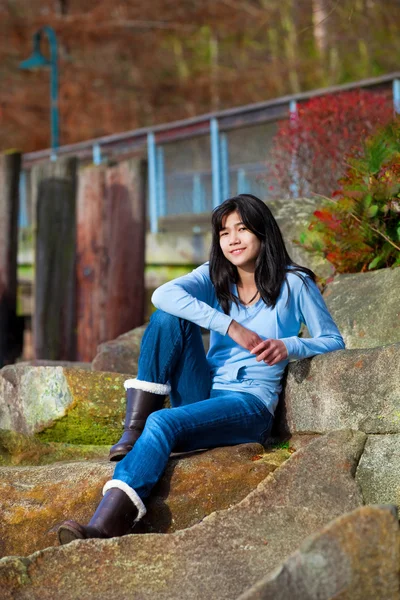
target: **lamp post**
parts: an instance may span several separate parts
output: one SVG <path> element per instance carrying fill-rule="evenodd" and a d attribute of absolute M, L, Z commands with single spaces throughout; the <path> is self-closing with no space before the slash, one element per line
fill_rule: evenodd
<path fill-rule="evenodd" d="M 56 160 L 56 153 L 59 146 L 59 122 L 58 99 L 58 83 L 57 46 L 57 39 L 54 30 L 49 26 L 44 26 L 33 34 L 33 51 L 30 57 L 19 64 L 19 68 L 29 70 L 42 67 L 50 67 L 50 83 L 51 129 L 51 160 Z M 46 58 L 42 53 L 40 49 L 41 38 L 43 33 L 47 35 L 50 47 L 50 59 Z"/>

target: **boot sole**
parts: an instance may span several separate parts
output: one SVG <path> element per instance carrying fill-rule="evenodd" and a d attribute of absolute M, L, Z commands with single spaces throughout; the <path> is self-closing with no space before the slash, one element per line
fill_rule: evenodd
<path fill-rule="evenodd" d="M 123 453 L 119 452 L 114 452 L 116 453 L 110 453 L 109 456 L 109 461 L 116 462 L 121 460 L 129 453 L 127 452 Z"/>
<path fill-rule="evenodd" d="M 58 533 L 58 538 L 60 545 L 64 545 L 76 540 L 81 539 L 86 539 L 84 534 L 82 532 L 70 525 L 64 525 L 59 528 Z"/>

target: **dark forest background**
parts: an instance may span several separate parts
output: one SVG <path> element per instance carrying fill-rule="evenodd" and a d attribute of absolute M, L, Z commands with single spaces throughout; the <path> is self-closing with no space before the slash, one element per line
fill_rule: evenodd
<path fill-rule="evenodd" d="M 41 25 L 49 24 L 55 29 L 59 42 L 61 143 L 65 144 L 105 135 L 298 92 L 352 81 L 400 70 L 400 0 L 142 0 L 0 0 L 0 150 L 17 148 L 25 152 L 48 147 L 50 135 L 49 110 L 49 73 L 43 69 L 33 72 L 18 70 L 19 62 L 31 55 L 32 35 Z"/>

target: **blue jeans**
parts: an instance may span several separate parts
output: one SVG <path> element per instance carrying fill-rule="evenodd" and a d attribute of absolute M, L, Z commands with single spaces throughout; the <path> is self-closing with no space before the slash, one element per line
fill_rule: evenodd
<path fill-rule="evenodd" d="M 137 379 L 157 383 L 171 383 L 170 397 L 172 408 L 159 410 L 149 416 L 142 434 L 132 449 L 118 464 L 114 473 L 114 478 L 124 482 L 136 491 L 141 499 L 146 498 L 163 473 L 172 450 L 185 451 L 251 442 L 264 443 L 270 432 L 273 417 L 261 400 L 246 392 L 211 390 L 211 378 L 199 327 L 189 322 L 158 310 L 152 317 L 142 340 Z"/>

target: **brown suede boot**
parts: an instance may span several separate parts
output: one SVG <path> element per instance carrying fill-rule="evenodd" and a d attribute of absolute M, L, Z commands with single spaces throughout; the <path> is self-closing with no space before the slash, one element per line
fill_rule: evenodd
<path fill-rule="evenodd" d="M 126 415 L 123 435 L 117 443 L 110 448 L 109 461 L 119 461 L 131 450 L 143 431 L 148 416 L 152 413 L 163 408 L 166 395 L 166 393 L 155 393 L 138 389 L 132 388 L 127 389 L 126 395 L 127 399 Z M 155 384 L 144 382 L 140 382 L 159 389 L 159 388 L 167 390 L 170 386 L 161 384 Z"/>
<path fill-rule="evenodd" d="M 82 525 L 72 520 L 68 520 L 61 524 L 58 530 L 58 538 L 61 546 L 77 539 L 100 538 L 108 538 L 122 536 L 129 533 L 138 515 L 138 509 L 127 494 L 123 490 L 116 488 L 111 488 L 105 494 L 95 512 L 88 525 Z"/>

